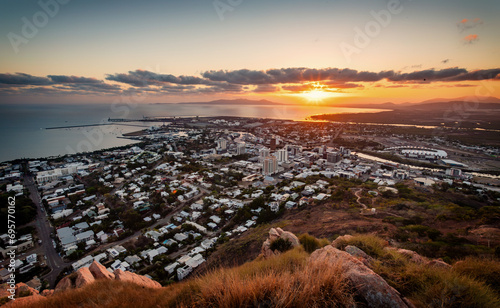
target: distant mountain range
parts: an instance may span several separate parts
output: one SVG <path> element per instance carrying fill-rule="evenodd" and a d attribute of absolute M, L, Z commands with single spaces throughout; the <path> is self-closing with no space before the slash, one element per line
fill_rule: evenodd
<path fill-rule="evenodd" d="M 263 99 L 261 100 L 239 99 L 219 99 L 221 100 L 216 100 L 205 102 L 182 102 L 177 104 L 198 104 L 217 105 L 282 105 L 284 104 L 274 102 L 267 100 Z"/>
<path fill-rule="evenodd" d="M 358 104 L 354 103 L 346 103 L 331 105 L 333 107 L 342 107 L 386 109 L 399 110 L 420 109 L 425 108 L 426 110 L 441 109 L 450 107 L 459 103 L 469 103 L 472 107 L 477 101 L 480 105 L 479 109 L 494 108 L 500 108 L 500 99 L 493 97 L 459 97 L 461 98 L 450 99 L 438 98 L 415 103 L 404 103 L 396 104 L 391 102 L 383 103 L 362 103 Z"/>
<path fill-rule="evenodd" d="M 404 103 L 396 104 L 391 102 L 383 103 L 348 103 L 330 104 L 324 106 L 339 107 L 366 108 L 370 108 L 395 110 L 399 110 L 403 109 L 407 110 L 412 109 L 420 109 L 424 108 L 428 110 L 435 109 L 442 109 L 458 103 L 469 102 L 472 106 L 477 100 L 481 105 L 480 109 L 493 108 L 500 108 L 500 99 L 493 97 L 461 97 L 454 99 L 446 99 L 440 98 L 428 100 L 416 103 Z M 263 99 L 259 100 L 243 99 L 222 99 L 203 102 L 181 102 L 177 104 L 219 105 L 287 105 L 285 104 Z"/>

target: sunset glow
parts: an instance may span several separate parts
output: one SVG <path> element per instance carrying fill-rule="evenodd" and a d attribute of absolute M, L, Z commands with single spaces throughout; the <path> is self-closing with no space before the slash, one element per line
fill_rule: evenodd
<path fill-rule="evenodd" d="M 389 13 L 386 1 L 362 1 L 363 5 L 346 2 L 321 1 L 305 10 L 298 1 L 247 1 L 217 10 L 211 2 L 196 1 L 188 3 L 150 0 L 147 6 L 137 2 L 123 7 L 117 0 L 104 3 L 97 1 L 73 2 L 59 6 L 57 14 L 31 36 L 22 20 L 30 20 L 40 9 L 36 1 L 5 2 L 0 14 L 5 26 L 0 41 L 2 56 L 2 68 L 0 72 L 0 95 L 4 102 L 63 102 L 107 103 L 111 100 L 131 96 L 143 103 L 165 103 L 203 101 L 241 97 L 265 99 L 282 103 L 344 101 L 363 103 L 372 102 L 416 102 L 439 97 L 449 99 L 467 96 L 498 96 L 500 65 L 496 52 L 500 47 L 496 32 L 500 25 L 496 12 L 500 9 L 500 2 L 472 6 L 468 1 L 449 1 L 438 5 L 427 2 L 400 2 L 395 12 Z M 386 22 L 375 16 L 390 16 Z M 297 15 L 301 18 L 301 26 L 297 27 Z M 401 37 L 412 38 L 403 43 Z M 486 91 L 479 89 L 486 82 Z"/>

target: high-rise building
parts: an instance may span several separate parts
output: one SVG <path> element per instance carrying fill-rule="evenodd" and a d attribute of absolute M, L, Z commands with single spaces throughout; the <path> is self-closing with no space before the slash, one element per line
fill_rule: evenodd
<path fill-rule="evenodd" d="M 216 142 L 217 144 L 217 150 L 226 150 L 227 146 L 227 141 L 225 139 L 221 138 L 219 140 L 218 138 Z"/>
<path fill-rule="evenodd" d="M 270 156 L 270 150 L 267 148 L 261 148 L 259 151 L 259 156 L 262 160 L 263 159 L 268 156 Z"/>
<path fill-rule="evenodd" d="M 287 162 L 288 160 L 288 152 L 286 148 L 282 149 L 281 149 L 276 152 L 276 155 L 279 162 Z"/>
<path fill-rule="evenodd" d="M 263 163 L 262 174 L 265 175 L 271 175 L 277 172 L 278 170 L 278 162 L 276 157 L 272 156 L 268 156 L 264 158 Z"/>
<path fill-rule="evenodd" d="M 291 154 L 294 155 L 298 155 L 296 154 L 302 153 L 302 146 L 295 145 L 291 145 L 293 146 L 290 146 L 291 150 Z"/>
<path fill-rule="evenodd" d="M 342 158 L 341 154 L 337 152 L 328 152 L 327 155 L 327 163 L 335 164 L 335 163 L 339 162 Z"/>
<path fill-rule="evenodd" d="M 272 137 L 270 141 L 270 148 L 272 151 L 276 150 L 276 148 L 277 142 L 275 137 Z"/>
<path fill-rule="evenodd" d="M 237 155 L 241 155 L 246 153 L 246 147 L 245 143 L 237 143 Z"/>

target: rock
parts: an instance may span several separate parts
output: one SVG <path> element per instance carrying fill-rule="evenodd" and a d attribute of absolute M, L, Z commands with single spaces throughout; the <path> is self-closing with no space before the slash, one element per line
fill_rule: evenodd
<path fill-rule="evenodd" d="M 95 281 L 94 277 L 90 271 L 88 267 L 83 267 L 76 272 L 65 277 L 58 283 L 55 289 L 55 292 L 76 288 L 80 288 L 86 285 L 90 284 Z"/>
<path fill-rule="evenodd" d="M 280 235 L 281 238 L 289 240 L 292 244 L 293 247 L 299 246 L 300 244 L 300 242 L 298 238 L 293 233 L 286 231 L 284 231 L 279 228 L 276 229 L 278 229 L 282 231 L 282 232 Z"/>
<path fill-rule="evenodd" d="M 21 282 L 22 283 L 17 283 L 15 286 L 15 295 L 18 296 L 23 296 L 23 297 L 32 295 L 37 294 L 39 294 L 39 291 L 30 287 L 26 284 Z"/>
<path fill-rule="evenodd" d="M 373 264 L 374 260 L 371 256 L 367 255 L 364 251 L 359 248 L 355 246 L 347 245 L 344 250 L 352 256 L 363 262 L 363 264 L 369 267 Z"/>
<path fill-rule="evenodd" d="M 328 264 L 339 264 L 343 275 L 349 282 L 359 296 L 364 299 L 369 307 L 409 307 L 401 297 L 398 291 L 388 285 L 384 279 L 370 269 L 360 261 L 346 252 L 342 251 L 331 246 L 327 246 L 313 252 L 310 257 L 309 262 L 324 262 Z"/>
<path fill-rule="evenodd" d="M 43 296 L 47 297 L 53 295 L 54 291 L 55 290 L 48 289 L 46 289 L 42 291 L 41 294 Z"/>
<path fill-rule="evenodd" d="M 452 267 L 452 266 L 445 262 L 441 260 L 435 259 L 437 260 L 432 260 L 427 262 L 427 265 L 430 266 L 438 268 L 447 269 L 451 269 Z"/>
<path fill-rule="evenodd" d="M 420 255 L 414 251 L 405 249 L 397 249 L 397 252 L 401 254 L 413 262 L 420 264 L 423 264 L 428 262 L 428 260 L 424 257 Z"/>
<path fill-rule="evenodd" d="M 266 239 L 266 240 L 263 244 L 261 250 L 261 255 L 266 258 L 273 257 L 271 256 L 277 255 L 271 249 L 270 247 L 271 243 L 270 239 Z"/>
<path fill-rule="evenodd" d="M 278 233 L 278 232 L 275 228 L 271 228 L 269 231 L 269 238 L 272 242 L 273 241 L 279 238 L 280 237 L 280 233 Z"/>
<path fill-rule="evenodd" d="M 102 265 L 98 262 L 96 261 L 92 261 L 94 262 L 90 265 L 89 269 L 91 273 L 96 280 L 99 279 L 115 279 L 115 278 L 114 274 L 110 272 Z"/>
<path fill-rule="evenodd" d="M 147 288 L 162 288 L 161 284 L 155 281 L 143 276 L 132 273 L 127 271 L 123 271 L 120 269 L 118 269 L 114 271 L 115 279 L 116 280 L 131 282 Z"/>
<path fill-rule="evenodd" d="M 95 279 L 88 267 L 82 267 L 84 268 L 80 268 L 77 272 L 77 275 L 75 283 L 75 288 L 80 288 L 86 285 L 90 284 L 95 281 Z"/>
<path fill-rule="evenodd" d="M 290 241 L 292 245 L 292 247 L 299 246 L 300 242 L 298 238 L 292 233 L 287 231 L 285 231 L 280 228 L 271 228 L 269 231 L 269 236 L 263 244 L 261 250 L 261 255 L 265 257 L 266 258 L 273 256 L 280 253 L 276 251 L 272 251 L 270 247 L 271 247 L 272 242 L 280 238 Z"/>
<path fill-rule="evenodd" d="M 344 244 L 348 241 L 354 237 L 351 235 L 343 235 L 345 236 L 340 236 L 335 239 L 330 245 L 336 248 L 340 248 L 339 247 Z"/>
<path fill-rule="evenodd" d="M 72 279 L 76 279 L 76 273 L 73 273 L 61 279 L 56 286 L 54 292 L 58 292 L 73 288 L 73 286 Z"/>

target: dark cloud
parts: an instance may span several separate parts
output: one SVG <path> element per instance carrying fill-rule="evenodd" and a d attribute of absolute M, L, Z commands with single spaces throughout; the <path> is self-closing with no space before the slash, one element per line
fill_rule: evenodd
<path fill-rule="evenodd" d="M 80 84 L 101 84 L 104 82 L 102 81 L 94 78 L 90 78 L 77 76 L 54 75 L 48 75 L 47 77 L 51 79 L 54 83 L 61 84 L 71 83 Z"/>
<path fill-rule="evenodd" d="M 467 70 L 462 68 L 448 68 L 447 69 L 443 69 L 437 71 L 433 69 L 417 71 L 409 73 L 396 74 L 386 79 L 390 81 L 397 81 L 395 82 L 404 81 L 414 82 L 417 81 L 428 81 L 426 82 L 435 81 L 443 81 L 448 78 L 462 74 L 467 73 Z"/>
<path fill-rule="evenodd" d="M 167 83 L 188 85 L 211 84 L 207 80 L 199 77 L 191 76 L 176 76 L 169 74 L 160 74 L 144 70 L 137 70 L 135 71 L 130 71 L 126 74 L 121 73 L 119 74 L 109 74 L 106 76 L 106 80 L 114 81 L 128 84 L 133 86 L 140 87 L 145 87 L 151 85 L 161 85 Z"/>
<path fill-rule="evenodd" d="M 42 85 L 48 85 L 52 84 L 50 78 L 33 76 L 29 74 L 22 73 L 18 73 L 12 74 L 6 73 L 8 74 L 0 74 L 0 84 L 10 85 L 17 86 Z"/>
<path fill-rule="evenodd" d="M 439 70 L 433 69 L 419 70 L 407 72 L 383 71 L 376 72 L 355 70 L 346 68 L 327 68 L 319 69 L 301 67 L 297 68 L 284 68 L 264 70 L 253 70 L 245 69 L 230 71 L 210 71 L 204 72 L 199 76 L 177 76 L 169 74 L 161 74 L 143 70 L 138 70 L 107 75 L 105 81 L 94 78 L 77 76 L 55 75 L 40 77 L 22 73 L 10 74 L 0 74 L 0 89 L 2 94 L 16 94 L 51 93 L 90 95 L 121 95 L 140 94 L 163 95 L 174 94 L 237 93 L 288 91 L 308 91 L 314 89 L 321 89 L 325 91 L 339 91 L 343 89 L 358 88 L 384 80 L 393 83 L 382 85 L 386 87 L 402 85 L 415 85 L 436 82 L 449 82 L 483 80 L 487 79 L 500 80 L 500 68 L 470 71 L 464 68 L 453 67 Z M 129 86 L 122 88 L 124 83 Z M 447 63 L 447 59 L 441 62 Z M 108 83 L 112 81 L 119 83 Z"/>
<path fill-rule="evenodd" d="M 495 69 L 479 70 L 468 72 L 449 78 L 448 81 L 466 81 L 481 80 L 496 79 L 500 77 L 500 67 L 499 69 Z"/>

